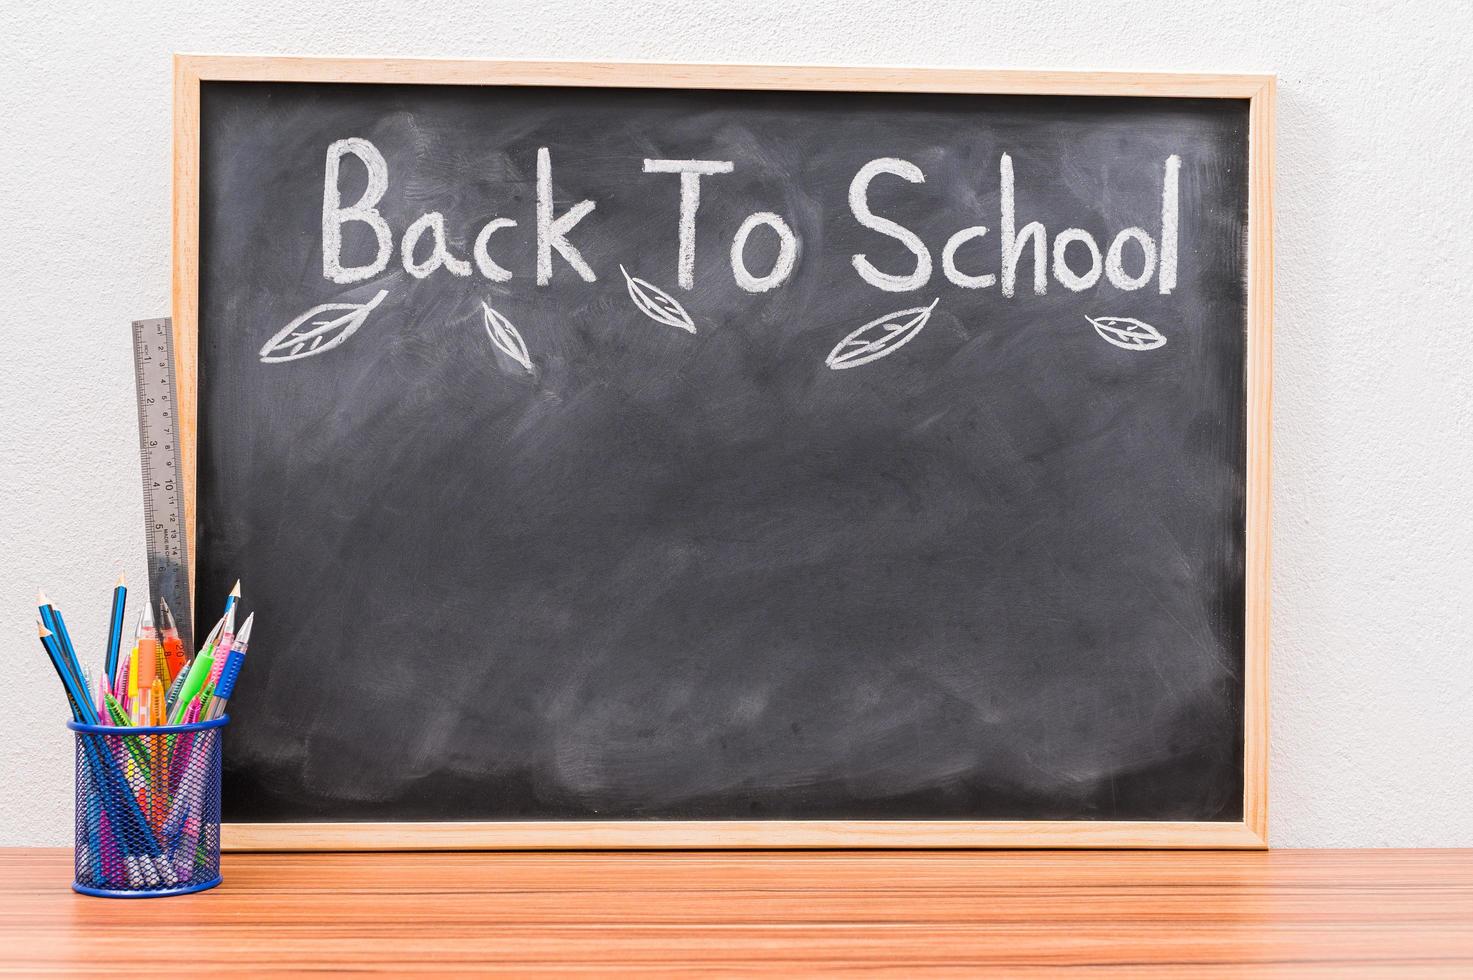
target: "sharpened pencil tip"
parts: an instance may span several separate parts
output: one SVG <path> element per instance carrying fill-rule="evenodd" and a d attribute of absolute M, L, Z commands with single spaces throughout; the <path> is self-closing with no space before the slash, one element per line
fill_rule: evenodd
<path fill-rule="evenodd" d="M 43 639 L 53 635 L 39 620 L 36 625 L 38 630 L 38 637 Z"/>
<path fill-rule="evenodd" d="M 230 592 L 229 595 L 238 599 L 241 595 L 241 583 L 238 578 L 235 583 Z"/>
<path fill-rule="evenodd" d="M 124 573 L 121 570 L 114 588 L 126 588 L 126 583 Z"/>
<path fill-rule="evenodd" d="M 39 606 L 49 606 L 50 604 L 43 590 L 38 589 L 37 598 Z"/>

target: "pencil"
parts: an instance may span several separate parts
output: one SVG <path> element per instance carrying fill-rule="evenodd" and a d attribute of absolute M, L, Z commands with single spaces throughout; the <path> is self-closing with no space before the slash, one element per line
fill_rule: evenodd
<path fill-rule="evenodd" d="M 105 655 L 104 671 L 110 680 L 115 676 L 125 613 L 127 590 L 124 575 L 120 573 L 114 591 L 108 639 Z"/>
<path fill-rule="evenodd" d="M 37 626 L 39 639 L 62 684 L 75 720 L 79 722 L 85 722 L 84 714 L 79 705 L 67 670 L 63 664 L 54 642 L 54 635 L 43 623 L 38 621 Z"/>
<path fill-rule="evenodd" d="M 85 695 L 88 691 L 88 686 L 82 672 L 63 619 L 60 609 L 50 602 L 43 591 L 38 590 L 38 605 L 40 610 L 42 623 L 47 629 L 62 656 L 62 663 L 75 682 L 75 687 Z M 89 695 L 84 699 L 90 711 L 92 699 Z"/>
<path fill-rule="evenodd" d="M 241 595 L 241 583 L 238 578 L 227 597 L 225 608 L 225 613 L 229 614 L 233 609 L 237 603 Z"/>

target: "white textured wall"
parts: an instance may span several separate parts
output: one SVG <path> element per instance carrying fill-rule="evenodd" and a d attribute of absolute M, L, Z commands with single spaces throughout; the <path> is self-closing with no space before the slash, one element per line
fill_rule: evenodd
<path fill-rule="evenodd" d="M 1280 75 L 1274 532 L 1272 843 L 1277 846 L 1473 845 L 1473 250 L 1473 56 L 1473 4 L 1440 0 L 1364 3 L 1149 0 L 1097 5 L 1074 0 L 747 0 L 743 3 L 553 0 L 532 3 L 258 0 L 236 13 L 205 3 L 86 1 L 8 6 L 0 46 L 0 305 L 8 338 L 0 397 L 0 669 L 0 843 L 59 844 L 70 842 L 72 761 L 61 696 L 33 637 L 33 591 L 41 583 L 63 606 L 82 650 L 94 657 L 105 627 L 107 592 L 120 564 L 134 583 L 145 582 L 128 320 L 169 311 L 171 51 L 1271 72 Z"/>

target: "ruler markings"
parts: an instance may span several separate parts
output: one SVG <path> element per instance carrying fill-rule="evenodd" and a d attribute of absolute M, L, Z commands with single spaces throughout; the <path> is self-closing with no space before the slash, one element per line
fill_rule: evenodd
<path fill-rule="evenodd" d="M 193 650 L 192 618 L 188 582 L 188 543 L 184 528 L 184 495 L 172 330 L 169 317 L 133 321 L 134 358 L 145 515 L 146 549 L 151 598 L 166 600 L 174 615 L 187 650 Z"/>

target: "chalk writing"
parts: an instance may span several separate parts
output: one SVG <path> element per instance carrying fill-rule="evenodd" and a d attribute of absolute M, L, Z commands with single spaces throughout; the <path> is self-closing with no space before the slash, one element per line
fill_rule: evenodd
<path fill-rule="evenodd" d="M 632 277 L 621 264 L 620 269 L 626 281 L 628 294 L 640 311 L 653 320 L 693 333 L 697 332 L 693 321 L 682 305 L 665 291 L 643 279 Z"/>
<path fill-rule="evenodd" d="M 308 310 L 287 324 L 262 347 L 259 355 L 262 363 L 271 363 L 290 361 L 323 353 L 342 344 L 362 326 L 370 312 L 379 305 L 387 294 L 387 290 L 380 290 L 370 301 L 361 304 L 338 302 L 325 303 Z M 330 312 L 342 314 L 328 319 L 321 318 Z"/>
<path fill-rule="evenodd" d="M 1123 317 L 1086 317 L 1101 338 L 1113 345 L 1128 350 L 1138 351 L 1154 349 L 1165 344 L 1167 340 L 1155 327 L 1133 318 Z"/>
<path fill-rule="evenodd" d="M 513 359 L 530 373 L 535 371 L 526 345 L 519 331 L 502 315 L 494 310 L 486 303 L 482 301 L 483 323 L 487 333 L 495 347 Z"/>
<path fill-rule="evenodd" d="M 1045 296 L 1051 281 L 1076 294 L 1108 287 L 1125 293 L 1144 289 L 1154 280 L 1160 295 L 1170 295 L 1177 285 L 1180 248 L 1180 156 L 1167 154 L 1160 171 L 1159 224 L 1155 234 L 1135 224 L 1102 238 L 1085 227 L 1066 227 L 1051 237 L 1045 223 L 1020 217 L 1026 210 L 1012 156 L 1004 151 L 997 156 L 997 232 L 992 239 L 987 224 L 967 224 L 941 241 L 940 266 L 945 283 L 967 290 L 997 289 L 1003 299 L 1016 300 L 1023 276 L 1026 295 Z M 331 142 L 326 149 L 321 217 L 322 274 L 330 282 L 349 285 L 385 274 L 395 250 L 395 232 L 380 209 L 393 184 L 387 157 L 368 138 L 348 137 Z M 934 280 L 933 246 L 905 223 L 902 203 L 929 192 L 926 174 L 914 161 L 881 155 L 858 167 L 848 185 L 848 215 L 860 228 L 898 242 L 912 261 L 887 259 L 883 268 L 859 250 L 849 260 L 861 283 L 885 292 L 916 292 Z M 508 283 L 515 275 L 492 255 L 495 233 L 519 226 L 515 217 L 493 216 L 480 225 L 465 256 L 464 239 L 452 236 L 445 212 L 427 209 L 407 225 L 397 244 L 404 272 L 417 281 L 439 274 Z M 598 273 L 573 241 L 576 230 L 597 210 L 596 200 L 578 196 L 575 183 L 556 192 L 549 148 L 535 150 L 535 285 L 543 288 L 553 283 L 555 254 L 585 283 L 598 283 Z M 746 294 L 766 293 L 787 284 L 795 275 L 804 249 L 801 233 L 778 211 L 762 210 L 747 214 L 729 240 L 731 281 Z M 694 290 L 697 270 L 697 221 L 705 178 L 737 173 L 740 160 L 644 158 L 635 174 L 679 176 L 679 200 L 675 255 L 675 288 Z M 295 360 L 332 350 L 356 332 L 387 291 L 364 303 L 327 303 L 309 310 L 282 329 L 261 349 L 260 360 L 267 363 Z M 928 306 L 907 308 L 869 322 L 842 339 L 824 362 L 834 371 L 856 367 L 887 357 L 911 341 L 927 323 L 940 298 Z M 675 296 L 619 265 L 629 297 L 643 316 L 695 335 L 695 320 Z M 1138 352 L 1161 347 L 1167 340 L 1156 328 L 1130 317 L 1086 317 L 1100 337 L 1114 346 Z M 482 302 L 483 324 L 496 349 L 526 370 L 536 373 L 522 335 L 504 316 Z M 373 258 L 361 264 L 348 264 L 344 257 L 344 228 L 361 225 L 373 236 Z M 748 266 L 748 245 L 755 235 L 775 239 L 776 251 L 765 273 Z M 349 160 L 363 171 L 361 192 L 351 204 L 343 198 L 343 169 Z M 880 214 L 870 196 L 875 186 L 889 203 Z M 964 270 L 958 255 L 968 244 Z M 558 214 L 558 202 L 574 201 Z"/>
<path fill-rule="evenodd" d="M 831 369 L 840 370 L 860 366 L 890 355 L 914 338 L 926 324 L 939 301 L 939 297 L 927 306 L 901 310 L 872 320 L 846 336 L 828 355 L 825 362 Z"/>

